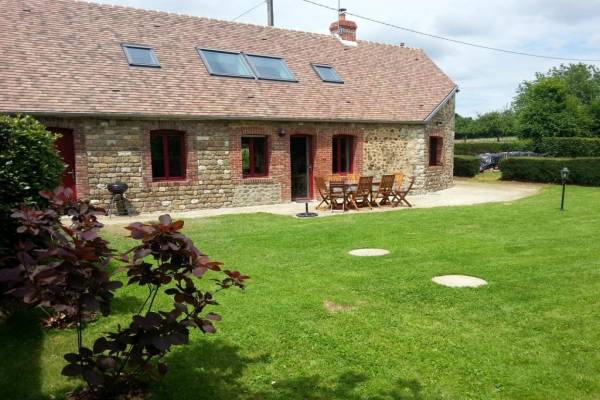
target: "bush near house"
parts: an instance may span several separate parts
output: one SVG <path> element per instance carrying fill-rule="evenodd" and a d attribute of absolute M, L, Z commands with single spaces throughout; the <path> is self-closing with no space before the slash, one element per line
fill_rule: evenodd
<path fill-rule="evenodd" d="M 567 137 L 546 137 L 541 139 L 539 147 L 540 152 L 552 157 L 600 157 L 600 138 Z"/>
<path fill-rule="evenodd" d="M 507 180 L 512 180 L 527 181 L 549 183 L 561 183 L 560 171 L 563 167 L 567 167 L 570 171 L 569 178 L 569 183 L 584 185 L 600 186 L 600 158 L 552 158 L 526 157 L 524 158 L 511 158 L 505 159 L 500 162 L 500 168 L 502 172 L 502 179 Z"/>
<path fill-rule="evenodd" d="M 477 155 L 485 153 L 495 153 L 513 151 L 532 151 L 534 146 L 532 141 L 526 140 L 517 140 L 519 141 L 505 142 L 488 142 L 466 143 L 455 143 L 454 148 L 455 154 L 462 155 Z"/>
<path fill-rule="evenodd" d="M 479 158 L 475 156 L 465 155 L 456 155 L 454 158 L 454 176 L 465 177 L 473 177 L 477 175 L 480 171 L 480 162 Z"/>
<path fill-rule="evenodd" d="M 14 236 L 16 227 L 10 217 L 11 209 L 18 207 L 22 202 L 35 202 L 40 200 L 39 191 L 49 188 L 53 189 L 59 184 L 64 165 L 54 145 L 56 135 L 46 130 L 44 126 L 30 116 L 18 117 L 0 116 L 0 196 L 1 200 L 0 205 L 0 260 L 13 246 L 10 241 Z"/>

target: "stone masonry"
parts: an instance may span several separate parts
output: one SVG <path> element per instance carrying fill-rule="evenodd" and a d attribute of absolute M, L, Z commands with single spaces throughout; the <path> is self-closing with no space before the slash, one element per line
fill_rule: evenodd
<path fill-rule="evenodd" d="M 437 113 L 429 124 L 358 124 L 242 121 L 146 120 L 90 118 L 39 118 L 48 128 L 65 128 L 73 130 L 76 158 L 76 181 L 78 196 L 107 207 L 110 197 L 106 184 L 119 180 L 129 184 L 127 196 L 136 210 L 140 212 L 189 210 L 287 202 L 291 200 L 289 141 L 292 134 L 309 136 L 312 146 L 313 176 L 326 176 L 331 174 L 333 135 L 348 135 L 354 137 L 353 162 L 355 174 L 372 175 L 378 179 L 382 174 L 400 171 L 416 178 L 414 190 L 418 192 L 439 190 L 452 185 L 454 125 L 454 103 L 452 99 Z M 152 181 L 150 142 L 150 132 L 155 130 L 172 130 L 184 133 L 186 145 L 186 179 L 171 181 Z M 269 162 L 269 173 L 266 177 L 246 178 L 241 175 L 241 136 L 259 135 L 267 137 Z M 428 150 L 429 136 L 439 136 L 442 140 L 441 166 L 428 166 Z"/>

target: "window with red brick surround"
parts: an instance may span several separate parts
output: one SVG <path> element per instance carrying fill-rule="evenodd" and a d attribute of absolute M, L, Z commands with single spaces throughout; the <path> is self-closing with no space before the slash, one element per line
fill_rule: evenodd
<path fill-rule="evenodd" d="M 242 171 L 243 177 L 264 177 L 268 175 L 268 142 L 267 137 L 261 136 L 250 136 L 241 138 Z"/>
<path fill-rule="evenodd" d="M 180 131 L 168 130 L 156 130 L 151 132 L 150 142 L 151 152 L 152 176 L 153 181 L 185 180 L 186 176 L 186 146 L 185 133 Z"/>
<path fill-rule="evenodd" d="M 443 137 L 431 136 L 429 138 L 429 155 L 428 153 L 429 161 L 429 166 L 441 166 L 443 161 L 442 159 Z"/>
<path fill-rule="evenodd" d="M 354 142 L 352 136 L 344 135 L 337 135 L 332 137 L 332 173 L 337 174 L 345 174 L 353 172 L 354 152 Z"/>

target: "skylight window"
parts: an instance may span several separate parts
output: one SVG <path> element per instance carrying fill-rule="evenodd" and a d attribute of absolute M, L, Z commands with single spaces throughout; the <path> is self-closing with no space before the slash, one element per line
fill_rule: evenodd
<path fill-rule="evenodd" d="M 295 77 L 289 69 L 283 59 L 278 57 L 255 55 L 246 55 L 246 56 L 254 71 L 259 79 L 271 80 L 296 81 Z"/>
<path fill-rule="evenodd" d="M 344 83 L 343 81 L 332 66 L 323 64 L 312 64 L 314 70 L 324 82 L 339 83 Z"/>
<path fill-rule="evenodd" d="M 231 52 L 218 50 L 198 49 L 200 55 L 211 75 L 227 76 L 247 78 L 254 78 L 254 75 L 245 61 L 241 53 Z"/>
<path fill-rule="evenodd" d="M 160 67 L 159 62 L 154 52 L 153 48 L 147 46 L 123 44 L 122 47 L 124 51 L 130 65 L 134 66 L 155 67 Z"/>

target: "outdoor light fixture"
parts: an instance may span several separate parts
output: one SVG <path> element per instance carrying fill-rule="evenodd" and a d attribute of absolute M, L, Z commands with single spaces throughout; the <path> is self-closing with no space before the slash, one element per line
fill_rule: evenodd
<path fill-rule="evenodd" d="M 562 190 L 561 205 L 561 211 L 564 211 L 564 207 L 565 191 L 566 183 L 570 172 L 568 168 L 564 167 L 561 171 Z"/>
<path fill-rule="evenodd" d="M 284 128 L 279 128 L 277 133 L 278 133 L 279 138 L 280 137 L 284 137 L 286 133 L 286 132 Z"/>

